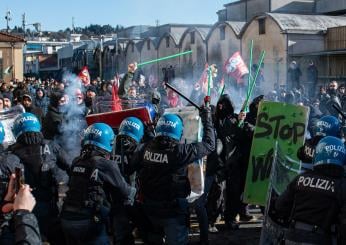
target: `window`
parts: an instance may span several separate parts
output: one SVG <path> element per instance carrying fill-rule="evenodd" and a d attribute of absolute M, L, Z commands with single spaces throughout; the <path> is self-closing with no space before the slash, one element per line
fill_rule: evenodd
<path fill-rule="evenodd" d="M 150 50 L 150 40 L 147 40 L 147 49 Z"/>
<path fill-rule="evenodd" d="M 191 32 L 190 34 L 191 40 L 191 44 L 195 44 L 195 32 Z"/>
<path fill-rule="evenodd" d="M 220 29 L 220 40 L 225 40 L 225 26 L 221 26 Z"/>
<path fill-rule="evenodd" d="M 259 35 L 265 34 L 265 18 L 262 18 L 258 20 L 259 31 Z"/>
<path fill-rule="evenodd" d="M 133 54 L 134 51 L 134 44 L 133 42 L 131 46 L 132 52 Z"/>
<path fill-rule="evenodd" d="M 166 37 L 166 48 L 169 48 L 170 46 L 170 41 L 169 37 Z"/>

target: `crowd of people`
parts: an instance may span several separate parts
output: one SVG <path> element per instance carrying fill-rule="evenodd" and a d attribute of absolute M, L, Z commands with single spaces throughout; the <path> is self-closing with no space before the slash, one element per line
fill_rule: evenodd
<path fill-rule="evenodd" d="M 225 222 L 227 229 L 234 230 L 239 228 L 239 221 L 248 221 L 253 218 L 248 212 L 247 204 L 242 201 L 248 163 L 259 103 L 263 100 L 268 100 L 310 106 L 310 112 L 306 147 L 311 147 L 310 151 L 303 150 L 297 155 L 306 163 L 309 156 L 315 172 L 298 177 L 295 181 L 277 202 L 277 211 L 288 217 L 290 228 L 303 232 L 291 232 L 286 241 L 316 244 L 328 244 L 330 237 L 329 226 L 339 224 L 340 231 L 345 231 L 346 190 L 343 168 L 346 158 L 344 145 L 340 138 L 344 137 L 343 126 L 346 101 L 345 87 L 334 81 L 330 82 L 327 88 L 321 87 L 319 93 L 313 97 L 307 94 L 302 85 L 287 91 L 279 87 L 264 96 L 260 94 L 252 100 L 248 111 L 237 112 L 234 103 L 235 90 L 230 93 L 219 94 L 221 83 L 212 88 L 212 96 L 217 97 L 217 102 L 208 107 L 211 98 L 203 94 L 200 83 L 190 84 L 192 100 L 201 106 L 200 115 L 203 126 L 203 138 L 201 143 L 185 144 L 180 143 L 184 127 L 182 119 L 174 114 L 162 114 L 165 108 L 188 106 L 175 92 L 167 88 L 164 83 L 149 82 L 134 64 L 129 64 L 127 73 L 121 78 L 107 82 L 96 79 L 84 84 L 68 77 L 61 80 L 28 78 L 23 81 L 13 81 L 9 84 L 2 83 L 0 89 L 0 116 L 19 104 L 26 110 L 16 118 L 12 126 L 15 143 L 6 148 L 3 143 L 5 130 L 0 127 L 1 151 L 0 177 L 1 209 L 0 244 L 39 244 L 40 240 L 55 244 L 135 244 L 135 235 L 147 244 L 187 244 L 191 209 L 195 210 L 200 230 L 200 244 L 209 244 L 208 233 L 218 233 L 216 222 L 220 216 Z M 114 102 L 115 92 L 123 110 L 144 105 L 154 109 L 151 114 L 152 124 L 148 125 L 134 116 L 125 118 L 117 130 L 102 122 L 88 126 L 85 119 L 87 115 L 109 111 Z M 191 162 L 205 157 L 206 162 L 204 194 L 191 204 L 185 199 L 191 191 L 186 169 Z M 319 192 L 305 182 L 305 178 L 317 178 L 334 185 Z M 17 176 L 12 175 L 17 167 L 23 169 L 26 185 L 22 185 L 16 194 L 12 188 Z M 318 239 L 300 241 L 302 234 L 312 232 L 318 226 Z M 183 91 L 186 85 L 182 79 L 177 79 L 174 85 Z M 324 133 L 332 126 L 336 134 Z M 335 123 L 324 119 L 325 114 L 330 116 Z M 316 221 L 309 217 L 319 215 Z M 343 236 L 341 243 L 346 241 Z"/>

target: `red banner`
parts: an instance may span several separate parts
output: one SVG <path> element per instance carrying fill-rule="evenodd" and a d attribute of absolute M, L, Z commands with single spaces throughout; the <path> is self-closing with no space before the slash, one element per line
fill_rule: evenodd
<path fill-rule="evenodd" d="M 229 75 L 230 75 L 236 79 L 239 84 L 241 81 L 241 79 L 244 75 L 249 73 L 249 71 L 246 65 L 241 56 L 239 51 L 235 53 L 225 62 L 223 69 L 224 67 L 224 72 Z"/>
<path fill-rule="evenodd" d="M 81 80 L 84 86 L 86 86 L 90 85 L 90 75 L 88 69 L 88 67 L 86 66 L 84 66 L 78 75 L 78 76 Z"/>

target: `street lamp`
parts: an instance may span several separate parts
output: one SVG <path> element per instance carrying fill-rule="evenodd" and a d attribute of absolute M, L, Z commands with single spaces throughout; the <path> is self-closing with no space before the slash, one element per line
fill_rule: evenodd
<path fill-rule="evenodd" d="M 25 39 L 26 27 L 29 26 L 34 26 L 34 27 L 36 31 L 36 32 L 40 33 L 41 31 L 41 23 L 37 22 L 36 23 L 28 24 L 26 22 L 26 17 L 25 12 L 22 16 L 22 21 L 23 35 Z"/>

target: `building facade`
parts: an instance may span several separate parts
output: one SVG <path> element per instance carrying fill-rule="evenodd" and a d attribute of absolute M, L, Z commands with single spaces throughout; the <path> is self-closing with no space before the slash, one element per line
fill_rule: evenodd
<path fill-rule="evenodd" d="M 23 80 L 23 48 L 26 41 L 21 37 L 15 36 L 4 32 L 0 32 L 0 79 L 6 81 L 4 82 L 8 82 L 11 80 L 16 79 Z"/>

